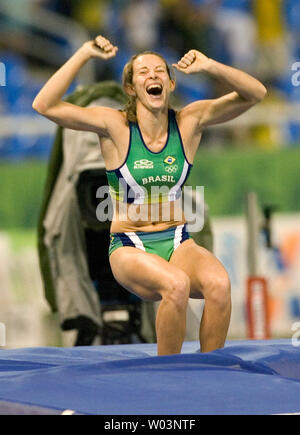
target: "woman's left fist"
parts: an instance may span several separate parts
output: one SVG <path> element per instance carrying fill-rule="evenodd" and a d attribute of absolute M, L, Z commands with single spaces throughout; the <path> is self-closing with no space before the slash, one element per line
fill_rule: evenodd
<path fill-rule="evenodd" d="M 191 50 L 185 54 L 179 61 L 177 64 L 172 64 L 172 66 L 176 68 L 179 71 L 183 72 L 187 74 L 206 71 L 208 65 L 210 61 L 210 58 L 209 58 L 199 51 L 195 50 Z"/>

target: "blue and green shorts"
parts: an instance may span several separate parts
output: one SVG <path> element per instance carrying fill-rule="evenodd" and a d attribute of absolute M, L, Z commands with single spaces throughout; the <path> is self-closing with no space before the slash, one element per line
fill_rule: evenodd
<path fill-rule="evenodd" d="M 191 237 L 187 231 L 186 224 L 184 224 L 170 228 L 166 230 L 153 232 L 135 232 L 115 233 L 111 233 L 110 237 L 109 256 L 117 249 L 121 247 L 128 246 L 134 247 L 142 250 L 146 252 L 158 255 L 168 261 L 175 250 L 180 244 Z"/>

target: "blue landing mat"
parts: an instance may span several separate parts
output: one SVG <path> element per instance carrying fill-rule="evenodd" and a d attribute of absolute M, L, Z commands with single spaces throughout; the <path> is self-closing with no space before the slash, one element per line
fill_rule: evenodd
<path fill-rule="evenodd" d="M 195 342 L 185 343 L 181 355 L 156 357 L 156 345 L 148 344 L 62 348 L 49 347 L 0 350 L 0 412 L 1 404 L 30 406 L 34 409 L 42 409 L 60 413 L 67 409 L 79 414 L 118 415 L 177 415 L 276 414 L 300 412 L 300 349 L 293 346 L 291 340 L 270 340 L 266 341 L 228 341 L 224 349 L 205 354 L 199 353 L 199 345 Z"/>

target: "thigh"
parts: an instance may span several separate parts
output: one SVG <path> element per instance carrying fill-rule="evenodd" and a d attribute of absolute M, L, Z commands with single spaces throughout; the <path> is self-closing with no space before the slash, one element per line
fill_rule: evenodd
<path fill-rule="evenodd" d="M 195 243 L 193 239 L 189 239 L 181 244 L 174 252 L 169 263 L 179 268 L 187 274 L 190 280 L 191 285 L 190 288 L 190 298 L 201 298 L 205 297 L 205 290 L 212 288 L 211 282 L 212 283 L 223 281 L 230 281 L 227 272 L 222 264 L 211 252 Z"/>
<path fill-rule="evenodd" d="M 176 281 L 176 277 L 180 278 L 183 274 L 182 270 L 171 264 L 162 258 L 155 254 L 148 253 L 133 247 L 121 247 L 113 252 L 110 256 L 110 263 L 113 274 L 115 278 L 124 288 L 140 297 L 144 300 L 151 301 L 157 301 L 161 299 L 162 292 L 166 288 L 168 283 Z"/>

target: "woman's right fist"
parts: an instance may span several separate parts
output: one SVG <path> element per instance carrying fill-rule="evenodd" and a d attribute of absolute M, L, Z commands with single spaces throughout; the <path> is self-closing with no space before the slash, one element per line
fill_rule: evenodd
<path fill-rule="evenodd" d="M 87 42 L 83 44 L 82 48 L 90 57 L 97 58 L 107 59 L 111 58 L 115 56 L 118 50 L 118 47 L 112 45 L 110 41 L 102 36 L 98 35 L 93 41 L 87 41 Z"/>

